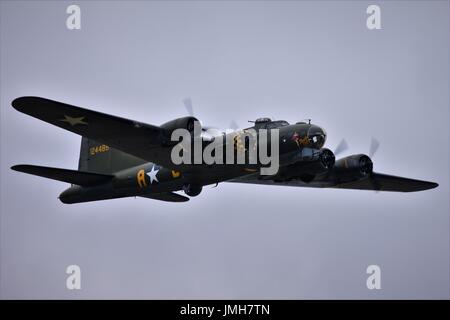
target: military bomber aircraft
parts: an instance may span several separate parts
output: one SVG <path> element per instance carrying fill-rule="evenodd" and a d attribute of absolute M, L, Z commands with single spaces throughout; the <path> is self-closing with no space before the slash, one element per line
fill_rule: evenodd
<path fill-rule="evenodd" d="M 192 133 L 196 119 L 192 114 L 165 123 L 159 126 L 144 123 L 86 109 L 43 98 L 27 96 L 15 99 L 11 104 L 16 110 L 82 136 L 78 170 L 63 169 L 32 165 L 14 165 L 13 170 L 70 183 L 72 185 L 60 194 L 59 199 L 66 204 L 136 196 L 172 202 L 183 202 L 200 194 L 204 186 L 226 182 L 285 186 L 409 192 L 426 190 L 437 187 L 437 183 L 400 177 L 374 172 L 371 157 L 378 147 L 378 142 L 373 139 L 370 156 L 363 154 L 355 154 L 336 160 L 335 155 L 348 148 L 344 139 L 334 152 L 324 147 L 326 139 L 326 133 L 324 129 L 307 121 L 291 124 L 281 120 L 273 121 L 268 118 L 257 119 L 251 127 L 239 131 L 223 132 L 211 136 L 204 127 L 201 132 L 202 149 L 219 136 L 233 135 L 234 150 L 241 148 L 247 152 L 250 146 L 239 137 L 249 130 L 278 129 L 279 157 L 279 169 L 275 175 L 262 175 L 259 170 L 264 165 L 258 164 L 186 164 L 174 164 L 171 157 L 172 148 L 178 143 L 171 140 L 172 133 L 177 129 L 185 129 Z M 188 197 L 176 192 L 183 191 Z"/>

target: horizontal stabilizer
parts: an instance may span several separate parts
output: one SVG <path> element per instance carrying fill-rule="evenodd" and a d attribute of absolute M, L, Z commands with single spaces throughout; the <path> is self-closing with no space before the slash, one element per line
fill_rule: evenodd
<path fill-rule="evenodd" d="M 109 175 L 65 169 L 56 168 L 40 166 L 32 165 L 15 165 L 10 169 L 17 171 L 35 175 L 72 184 L 83 186 L 90 186 L 100 184 L 106 182 L 114 177 L 113 175 Z"/>
<path fill-rule="evenodd" d="M 178 194 L 174 192 L 167 192 L 165 193 L 159 193 L 146 195 L 140 196 L 143 197 L 158 200 L 169 202 L 184 202 L 189 201 L 189 198 L 185 196 Z"/>

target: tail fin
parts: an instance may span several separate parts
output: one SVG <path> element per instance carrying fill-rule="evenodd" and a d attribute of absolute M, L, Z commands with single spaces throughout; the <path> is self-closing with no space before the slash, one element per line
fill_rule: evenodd
<path fill-rule="evenodd" d="M 47 178 L 83 186 L 90 186 L 106 182 L 114 177 L 113 175 L 107 175 L 88 172 L 65 169 L 47 167 L 31 165 L 16 165 L 10 168 L 17 171 L 35 175 Z"/>
<path fill-rule="evenodd" d="M 78 170 L 88 172 L 92 172 L 104 174 L 109 174 L 145 163 L 146 161 L 131 155 L 110 147 L 109 146 L 84 137 L 82 137 L 80 151 Z"/>

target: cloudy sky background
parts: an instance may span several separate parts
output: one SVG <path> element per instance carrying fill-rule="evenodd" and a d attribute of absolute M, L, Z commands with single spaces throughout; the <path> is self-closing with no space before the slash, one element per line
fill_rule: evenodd
<path fill-rule="evenodd" d="M 449 298 L 449 24 L 450 6 L 448 1 L 417 1 L 377 2 L 381 8 L 382 30 L 369 31 L 366 24 L 368 2 L 246 1 L 197 1 L 79 2 L 82 14 L 82 30 L 69 31 L 65 26 L 67 2 L 0 1 L 0 135 L 1 142 L 0 165 L 0 294 L 2 298 L 361 298 Z M 185 114 L 181 99 L 192 97 L 196 116 L 206 124 L 226 128 L 232 119 L 242 126 L 262 115 L 293 122 L 308 118 L 328 131 L 327 147 L 333 150 L 343 136 L 351 146 L 346 154 L 367 152 L 372 135 L 382 143 L 374 159 L 375 171 L 439 182 L 438 189 L 407 194 L 223 184 L 181 205 L 145 199 L 124 199 L 65 206 L 56 199 L 67 184 L 10 171 L 13 164 L 25 163 L 75 169 L 78 161 L 80 137 L 13 110 L 9 102 L 22 95 L 37 95 L 157 125 Z M 82 290 L 67 291 L 65 268 L 74 263 L 82 269 Z M 381 267 L 382 290 L 366 289 L 366 268 L 373 263 Z"/>

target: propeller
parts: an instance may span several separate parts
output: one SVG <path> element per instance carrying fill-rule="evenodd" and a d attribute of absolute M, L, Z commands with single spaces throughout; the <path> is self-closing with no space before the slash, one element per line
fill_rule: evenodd
<path fill-rule="evenodd" d="M 239 125 L 234 121 L 236 120 L 231 120 L 229 127 L 234 131 L 236 131 L 239 127 Z"/>
<path fill-rule="evenodd" d="M 380 146 L 380 143 L 376 138 L 372 137 L 371 140 L 369 151 L 369 157 L 372 158 L 375 154 Z M 381 189 L 381 185 L 379 181 L 372 175 L 371 178 L 371 183 L 375 190 L 375 193 L 379 193 L 379 192 Z"/>
<path fill-rule="evenodd" d="M 369 149 L 369 157 L 372 158 L 376 153 L 380 146 L 380 143 L 376 138 L 372 137 Z M 345 151 L 349 148 L 348 144 L 345 139 L 342 139 L 339 143 L 335 149 L 334 154 L 337 155 Z M 377 193 L 381 190 L 381 186 L 379 181 L 374 177 L 372 176 L 370 181 L 376 193 Z"/>
<path fill-rule="evenodd" d="M 334 152 L 335 155 L 337 155 L 347 150 L 349 147 L 345 139 L 342 139 L 335 149 Z"/>
<path fill-rule="evenodd" d="M 183 103 L 189 115 L 192 116 L 194 115 L 193 109 L 192 102 L 191 98 L 185 98 L 184 100 L 183 98 Z"/>
<path fill-rule="evenodd" d="M 182 101 L 189 116 L 194 116 L 194 111 L 192 101 L 193 100 L 189 97 L 186 98 L 182 100 Z M 223 132 L 216 127 L 212 126 L 203 126 L 202 124 L 202 130 L 205 131 L 209 130 L 214 131 L 217 131 L 220 135 Z M 232 131 L 236 131 L 239 127 L 235 120 L 231 120 L 230 125 L 229 125 L 232 130 Z M 218 134 L 215 132 L 214 135 Z"/>
<path fill-rule="evenodd" d="M 372 158 L 376 153 L 380 146 L 380 143 L 376 138 L 372 137 L 371 140 L 369 151 L 369 157 Z M 349 148 L 348 144 L 345 139 L 342 139 L 337 146 L 334 151 L 334 154 L 337 155 L 345 151 Z"/>
<path fill-rule="evenodd" d="M 374 156 L 380 145 L 379 141 L 373 137 L 372 136 L 369 152 L 369 157 L 372 158 Z"/>

